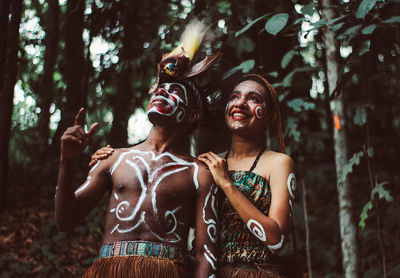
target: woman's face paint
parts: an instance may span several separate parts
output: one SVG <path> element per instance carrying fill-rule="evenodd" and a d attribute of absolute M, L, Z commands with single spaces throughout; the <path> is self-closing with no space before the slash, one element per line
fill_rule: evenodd
<path fill-rule="evenodd" d="M 256 82 L 251 80 L 245 80 L 236 86 L 231 94 L 228 102 L 225 109 L 225 117 L 228 127 L 234 130 L 240 129 L 248 125 L 252 125 L 256 122 L 260 122 L 264 117 L 266 112 L 265 89 L 263 86 Z"/>
<path fill-rule="evenodd" d="M 262 105 L 257 105 L 254 110 L 255 117 L 256 116 L 258 119 L 262 119 L 264 115 L 264 106 Z"/>

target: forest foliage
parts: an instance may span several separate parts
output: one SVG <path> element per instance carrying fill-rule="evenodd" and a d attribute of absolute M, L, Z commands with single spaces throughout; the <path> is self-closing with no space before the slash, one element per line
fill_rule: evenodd
<path fill-rule="evenodd" d="M 348 178 L 351 183 L 351 196 L 357 231 L 359 273 L 361 277 L 400 277 L 400 232 L 399 219 L 400 173 L 397 161 L 400 153 L 400 0 L 337 0 L 332 8 L 337 16 L 331 21 L 323 20 L 321 1 L 311 0 L 278 1 L 172 0 L 167 1 L 145 0 L 130 1 L 90 0 L 4 0 L 0 7 L 0 26 L 5 39 L 0 45 L 0 146 L 2 154 L 0 162 L 1 211 L 0 220 L 0 277 L 78 277 L 94 260 L 100 247 L 106 199 L 89 215 L 85 222 L 70 233 L 60 233 L 55 227 L 53 211 L 59 152 L 60 136 L 81 106 L 86 107 L 88 125 L 96 121 L 101 124 L 80 161 L 79 173 L 76 178 L 77 186 L 86 177 L 90 155 L 97 149 L 108 144 L 117 147 L 130 145 L 144 139 L 150 126 L 144 114 L 148 101 L 148 90 L 155 80 L 156 66 L 162 55 L 174 47 L 185 24 L 193 17 L 203 18 L 217 30 L 218 39 L 201 51 L 208 54 L 212 49 L 222 51 L 221 69 L 225 71 L 220 78 L 226 78 L 238 72 L 258 72 L 267 77 L 278 91 L 284 128 L 286 151 L 296 162 L 297 188 L 294 212 L 293 235 L 283 254 L 297 253 L 304 258 L 309 251 L 312 269 L 307 270 L 316 277 L 343 277 L 341 254 L 337 188 Z M 199 151 L 222 151 L 229 146 L 229 139 L 221 115 L 223 97 L 217 93 L 212 95 L 208 113 L 196 135 Z M 338 47 L 339 79 L 332 93 L 328 91 L 324 33 L 327 28 L 335 32 Z M 343 175 L 336 180 L 333 131 L 343 128 L 347 131 L 349 158 L 343 162 Z M 344 98 L 346 127 L 330 112 L 329 101 L 340 95 Z M 269 136 L 268 144 L 275 148 L 274 136 Z"/>

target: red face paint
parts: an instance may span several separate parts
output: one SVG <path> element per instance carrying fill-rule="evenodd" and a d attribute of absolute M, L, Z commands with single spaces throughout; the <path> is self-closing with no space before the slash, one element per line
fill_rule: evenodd
<path fill-rule="evenodd" d="M 264 107 L 261 105 L 256 105 L 254 109 L 254 113 L 258 119 L 262 119 L 264 115 Z"/>

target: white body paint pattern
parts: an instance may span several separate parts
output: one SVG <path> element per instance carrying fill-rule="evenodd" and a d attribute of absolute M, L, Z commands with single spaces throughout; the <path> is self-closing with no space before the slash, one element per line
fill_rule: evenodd
<path fill-rule="evenodd" d="M 91 175 L 88 175 L 86 182 L 75 191 L 75 194 L 85 189 L 89 186 L 91 179 Z M 97 168 L 101 161 L 99 160 L 92 168 L 89 172 L 89 174 L 95 170 Z"/>
<path fill-rule="evenodd" d="M 247 222 L 247 226 L 250 231 L 259 239 L 262 241 L 266 241 L 266 234 L 264 230 L 264 229 L 260 223 L 253 219 L 251 219 Z"/>
<path fill-rule="evenodd" d="M 270 250 L 270 251 L 274 252 L 282 247 L 284 240 L 284 236 L 282 233 L 280 242 L 274 245 L 267 245 L 267 246 Z"/>
<path fill-rule="evenodd" d="M 216 264 L 217 260 L 215 256 L 212 254 L 207 246 L 208 245 L 204 245 L 204 251 L 205 249 L 204 255 L 207 260 L 210 264 L 213 270 L 216 270 Z"/>
<path fill-rule="evenodd" d="M 207 232 L 210 239 L 213 243 L 217 243 L 217 219 L 218 221 L 217 211 L 215 207 L 216 199 L 216 194 L 218 190 L 218 187 L 213 184 L 210 188 L 210 190 L 205 199 L 205 200 L 202 212 L 203 220 L 206 225 L 207 223 Z M 205 214 L 205 210 L 207 206 L 211 206 L 211 208 L 216 219 L 210 218 L 207 221 Z"/>
<path fill-rule="evenodd" d="M 115 213 L 115 217 L 121 222 L 114 227 L 111 232 L 126 233 L 134 230 L 142 224 L 151 233 L 160 240 L 173 243 L 178 242 L 182 239 L 175 231 L 178 224 L 184 224 L 177 220 L 175 213 L 183 207 L 176 207 L 175 209 L 166 211 L 163 217 L 171 227 L 164 235 L 169 235 L 173 234 L 176 238 L 168 239 L 154 232 L 146 222 L 146 211 L 141 211 L 139 220 L 130 227 L 125 229 L 120 229 L 120 224 L 134 220 L 139 212 L 144 201 L 148 195 L 148 189 L 147 185 L 151 183 L 150 195 L 154 217 L 159 224 L 160 221 L 157 204 L 157 189 L 162 181 L 166 177 L 187 169 L 194 166 L 193 182 L 197 191 L 199 186 L 197 177 L 198 171 L 198 165 L 193 162 L 189 162 L 179 158 L 169 153 L 163 153 L 157 156 L 151 151 L 130 150 L 121 154 L 113 166 L 110 170 L 110 174 L 113 175 L 115 171 L 121 163 L 125 163 L 133 168 L 141 186 L 141 193 L 135 207 L 129 215 L 125 216 L 125 211 L 132 205 L 127 201 L 122 201 L 118 203 L 116 207 L 111 209 L 109 213 Z M 149 164 L 144 158 L 144 156 L 150 156 L 151 160 L 156 161 L 164 157 L 168 157 L 173 160 L 154 169 L 151 168 Z M 143 175 L 137 163 L 139 162 L 144 167 L 148 177 L 147 181 L 144 180 Z M 168 171 L 162 172 L 166 167 L 173 167 L 173 169 Z M 118 194 L 114 194 L 114 198 L 118 201 Z"/>
<path fill-rule="evenodd" d="M 292 202 L 295 198 L 294 191 L 295 193 L 296 187 L 296 179 L 294 173 L 290 173 L 287 180 L 287 186 L 290 196 L 289 202 L 290 210 L 290 217 L 292 214 L 293 209 L 292 205 Z"/>

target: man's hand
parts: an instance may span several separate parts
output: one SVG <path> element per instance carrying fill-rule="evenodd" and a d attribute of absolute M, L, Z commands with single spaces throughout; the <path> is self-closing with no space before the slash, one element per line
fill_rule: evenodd
<path fill-rule="evenodd" d="M 97 122 L 93 124 L 90 128 L 88 132 L 85 132 L 83 125 L 83 117 L 85 110 L 84 108 L 81 108 L 77 114 L 75 118 L 74 125 L 73 127 L 69 127 L 64 133 L 61 138 L 61 161 L 66 160 L 71 160 L 79 156 L 84 150 L 88 144 L 90 138 L 93 134 L 98 126 Z"/>
<path fill-rule="evenodd" d="M 114 152 L 114 149 L 110 146 L 112 145 L 107 145 L 107 146 L 102 148 L 98 150 L 91 156 L 91 160 L 89 164 L 90 169 L 91 168 L 95 165 L 98 160 L 102 160 L 107 158 L 109 156 Z"/>

